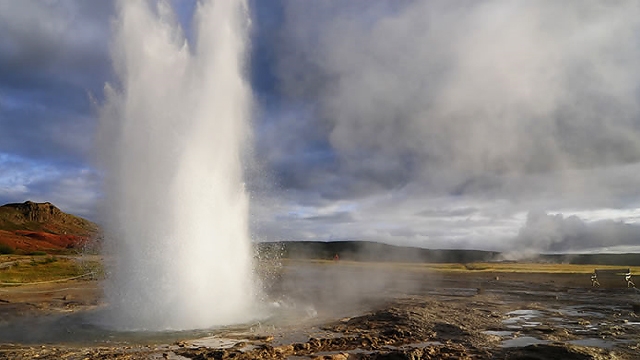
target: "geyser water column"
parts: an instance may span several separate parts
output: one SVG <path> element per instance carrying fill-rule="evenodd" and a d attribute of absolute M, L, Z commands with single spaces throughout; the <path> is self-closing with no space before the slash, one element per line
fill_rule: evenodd
<path fill-rule="evenodd" d="M 118 17 L 114 23 L 113 62 L 119 85 L 105 87 L 105 103 L 101 110 L 99 149 L 105 176 L 105 248 L 108 272 L 105 291 L 109 307 L 104 320 L 108 326 L 119 329 L 142 330 L 195 329 L 247 321 L 252 317 L 253 301 L 252 254 L 248 231 L 248 198 L 243 185 L 243 144 L 248 140 L 251 92 L 243 76 L 249 20 L 245 1 L 232 0 L 199 2 L 195 15 L 197 43 L 191 49 L 167 1 L 152 5 L 145 1 L 119 1 Z"/>

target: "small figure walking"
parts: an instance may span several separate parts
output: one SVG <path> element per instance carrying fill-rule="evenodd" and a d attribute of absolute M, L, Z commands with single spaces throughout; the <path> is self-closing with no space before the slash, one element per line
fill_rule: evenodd
<path fill-rule="evenodd" d="M 625 274 L 625 281 L 627 282 L 627 286 L 628 288 L 633 287 L 635 288 L 636 287 L 634 282 L 631 279 L 631 273 L 629 272 Z"/>
<path fill-rule="evenodd" d="M 592 273 L 591 278 L 592 287 L 600 287 L 600 284 L 597 278 L 597 277 L 596 273 Z"/>

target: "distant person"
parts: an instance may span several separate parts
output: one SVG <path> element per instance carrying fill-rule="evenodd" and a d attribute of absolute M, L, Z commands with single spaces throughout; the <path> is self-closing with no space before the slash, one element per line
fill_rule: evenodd
<path fill-rule="evenodd" d="M 334 256 L 333 260 L 335 261 L 339 261 L 339 259 L 340 259 L 338 254 L 336 253 Z"/>
<path fill-rule="evenodd" d="M 600 284 L 597 278 L 597 274 L 596 273 L 592 273 L 591 275 L 591 279 L 592 287 L 600 287 Z"/>
<path fill-rule="evenodd" d="M 625 274 L 625 281 L 627 282 L 627 286 L 628 288 L 633 287 L 635 288 L 636 287 L 634 282 L 631 279 L 631 273 L 629 272 Z"/>

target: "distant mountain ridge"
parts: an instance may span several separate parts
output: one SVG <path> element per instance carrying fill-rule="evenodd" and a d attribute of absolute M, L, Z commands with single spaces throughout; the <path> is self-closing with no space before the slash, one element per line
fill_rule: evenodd
<path fill-rule="evenodd" d="M 27 253 L 37 251 L 59 252 L 68 249 L 74 249 L 82 247 L 87 241 L 98 233 L 99 228 L 95 223 L 77 216 L 65 213 L 50 202 L 38 203 L 30 201 L 22 203 L 12 203 L 0 206 L 0 244 L 4 252 L 14 251 Z"/>
<path fill-rule="evenodd" d="M 430 249 L 393 245 L 369 241 L 331 241 L 327 242 L 315 241 L 286 241 L 282 242 L 266 242 L 256 244 L 259 253 L 266 254 L 266 258 L 271 256 L 294 259 L 334 259 L 336 255 L 342 260 L 365 261 L 398 262 L 420 263 L 424 262 L 433 263 L 464 263 L 496 261 L 500 256 L 500 252 L 477 250 L 452 250 Z"/>
<path fill-rule="evenodd" d="M 256 244 L 258 254 L 262 258 L 309 259 L 320 259 L 327 260 L 334 259 L 336 255 L 342 260 L 386 262 L 437 263 L 507 262 L 502 253 L 494 251 L 454 249 L 430 249 L 392 245 L 368 241 L 332 241 L 328 242 L 312 241 L 284 241 L 282 242 L 265 242 Z M 635 266 L 640 266 L 640 254 L 635 253 L 608 254 L 539 254 L 519 260 L 525 262 L 578 264 Z"/>

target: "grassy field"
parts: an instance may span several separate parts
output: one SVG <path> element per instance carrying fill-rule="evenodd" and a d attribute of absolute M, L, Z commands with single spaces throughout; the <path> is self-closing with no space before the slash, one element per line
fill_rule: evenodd
<path fill-rule="evenodd" d="M 494 272 L 499 273 L 524 273 L 587 274 L 591 273 L 596 269 L 613 269 L 630 268 L 633 274 L 640 274 L 640 267 L 636 266 L 629 267 L 625 266 L 600 265 L 584 264 L 556 264 L 534 263 L 496 262 L 483 262 L 463 264 L 459 263 L 406 263 L 384 262 L 365 262 L 321 260 L 296 260 L 286 259 L 282 261 L 284 264 L 305 263 L 311 263 L 331 265 L 352 266 L 368 266 L 381 268 L 415 270 L 416 271 L 432 271 L 448 273 Z"/>
<path fill-rule="evenodd" d="M 80 258 L 48 256 L 26 256 L 6 255 L 0 257 L 0 286 L 11 286 L 35 283 L 59 281 L 75 278 L 89 279 L 96 278 L 103 276 L 102 266 L 100 262 L 93 260 L 85 261 Z"/>
<path fill-rule="evenodd" d="M 590 274 L 596 269 L 613 269 L 628 268 L 623 266 L 562 264 L 528 263 L 501 262 L 453 263 L 412 263 L 390 262 L 372 262 L 320 260 L 304 260 L 282 259 L 279 263 L 294 265 L 313 264 L 331 266 L 360 267 L 368 267 L 380 269 L 416 271 L 429 271 L 443 273 L 534 273 L 557 274 Z M 103 264 L 96 258 L 86 259 L 82 257 L 45 255 L 41 256 L 7 255 L 0 255 L 0 286 L 11 286 L 29 283 L 61 281 L 74 278 L 89 279 L 104 278 Z M 268 261 L 258 263 L 258 273 L 269 271 L 273 267 L 279 267 Z M 635 275 L 640 275 L 640 266 L 630 266 L 631 272 Z"/>

